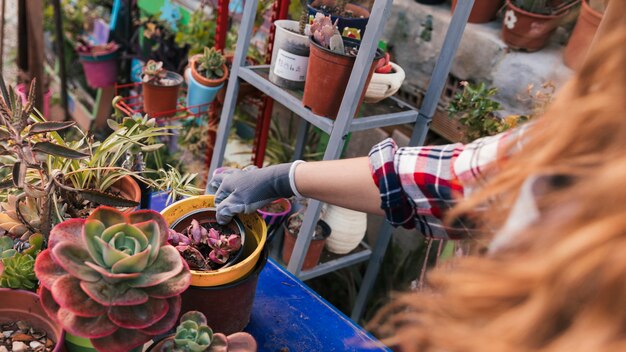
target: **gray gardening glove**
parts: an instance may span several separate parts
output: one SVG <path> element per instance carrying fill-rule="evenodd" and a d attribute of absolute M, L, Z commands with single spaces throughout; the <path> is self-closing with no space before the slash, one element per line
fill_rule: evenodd
<path fill-rule="evenodd" d="M 209 183 L 210 190 L 215 192 L 215 202 L 217 206 L 216 218 L 219 224 L 229 223 L 234 215 L 240 213 L 250 213 L 279 198 L 287 198 L 294 195 L 290 182 L 290 170 L 293 163 L 287 163 L 262 168 L 248 167 L 242 170 L 236 169 L 227 169 L 215 174 Z"/>

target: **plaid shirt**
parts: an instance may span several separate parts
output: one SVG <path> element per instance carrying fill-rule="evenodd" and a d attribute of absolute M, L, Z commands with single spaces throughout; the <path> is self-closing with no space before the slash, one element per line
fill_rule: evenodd
<path fill-rule="evenodd" d="M 504 157 L 505 148 L 513 140 L 520 140 L 529 123 L 520 128 L 489 137 L 482 138 L 466 145 L 459 143 L 440 146 L 409 147 L 399 148 L 392 139 L 387 139 L 374 146 L 369 153 L 370 166 L 373 178 L 380 191 L 381 197 L 381 208 L 385 211 L 387 220 L 394 226 L 402 226 L 409 229 L 416 227 L 424 236 L 445 239 L 458 239 L 470 236 L 472 227 L 459 219 L 452 227 L 443 225 L 442 220 L 446 212 L 454 206 L 459 198 L 469 195 L 473 189 L 482 185 L 497 168 L 496 161 Z M 514 150 L 520 149 L 518 144 Z"/>

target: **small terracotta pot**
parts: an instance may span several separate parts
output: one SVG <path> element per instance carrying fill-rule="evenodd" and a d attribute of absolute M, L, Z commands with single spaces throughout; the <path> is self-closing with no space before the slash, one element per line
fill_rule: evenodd
<path fill-rule="evenodd" d="M 115 191 L 120 193 L 122 197 L 136 202 L 139 204 L 141 201 L 141 190 L 137 182 L 130 176 L 128 175 L 121 178 L 110 187 Z M 136 207 L 121 209 L 124 213 L 128 213 L 133 211 L 138 208 Z"/>
<path fill-rule="evenodd" d="M 577 71 L 582 66 L 590 45 L 602 19 L 603 14 L 595 10 L 588 4 L 588 0 L 583 0 L 579 17 L 568 43 L 563 53 L 565 65 Z"/>
<path fill-rule="evenodd" d="M 502 6 L 504 1 L 502 0 L 475 0 L 474 4 L 469 16 L 468 23 L 486 23 L 491 21 L 495 18 L 498 11 Z M 454 12 L 458 0 L 452 0 L 451 11 Z"/>
<path fill-rule="evenodd" d="M 502 38 L 507 45 L 514 49 L 521 49 L 531 52 L 539 50 L 545 46 L 553 33 L 560 23 L 560 21 L 567 12 L 556 15 L 544 15 L 527 12 L 513 5 L 510 0 L 507 0 L 507 8 L 503 22 L 502 29 Z"/>
<path fill-rule="evenodd" d="M 56 344 L 52 352 L 57 352 L 66 351 L 64 343 L 64 332 L 59 324 L 49 317 L 43 309 L 40 303 L 40 299 L 38 295 L 30 291 L 2 288 L 0 288 L 0 322 L 19 321 L 24 321 L 30 324 L 35 329 L 45 331 L 47 335 L 53 338 Z"/>
<path fill-rule="evenodd" d="M 303 261 L 302 270 L 306 270 L 315 267 L 318 263 L 325 245 L 326 238 L 330 237 L 331 230 L 328 224 L 322 220 L 318 220 L 318 224 L 323 228 L 323 234 L 319 237 L 314 236 L 310 243 L 310 245 Z M 287 226 L 288 222 L 284 224 L 284 233 L 282 259 L 287 265 L 290 261 L 297 237 L 289 231 Z"/>
<path fill-rule="evenodd" d="M 223 63 L 222 67 L 224 74 L 222 78 L 216 79 L 209 79 L 204 76 L 197 71 L 197 56 L 199 55 L 195 55 L 190 58 L 190 64 L 192 77 L 199 83 L 205 86 L 212 87 L 216 87 L 221 85 L 227 80 L 229 75 L 229 71 L 227 65 Z"/>
<path fill-rule="evenodd" d="M 166 74 L 171 78 L 175 79 L 178 83 L 174 85 L 168 86 L 155 85 L 150 83 L 142 83 L 143 93 L 143 102 L 144 112 L 151 117 L 166 117 L 174 115 L 176 113 L 179 90 L 184 78 L 177 73 L 169 71 Z"/>
<path fill-rule="evenodd" d="M 307 75 L 308 79 L 305 82 L 304 92 L 302 101 L 304 106 L 310 109 L 315 114 L 333 119 L 335 119 L 339 110 L 355 61 L 356 57 L 352 57 L 335 53 L 317 44 L 314 39 L 310 36 L 310 54 Z M 375 62 L 383 56 L 381 51 L 377 49 L 377 54 L 369 69 L 367 78 L 364 87 L 367 87 L 374 71 L 375 67 Z M 344 38 L 344 45 L 356 46 L 360 46 L 360 42 L 355 40 Z M 363 100 L 366 89 L 363 89 L 359 101 L 359 107 Z M 358 107 L 355 114 L 358 115 Z"/>

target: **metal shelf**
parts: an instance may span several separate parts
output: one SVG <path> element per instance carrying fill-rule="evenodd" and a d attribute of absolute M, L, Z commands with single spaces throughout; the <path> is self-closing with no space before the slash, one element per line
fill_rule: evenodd
<path fill-rule="evenodd" d="M 308 280 L 325 274 L 337 270 L 366 261 L 372 256 L 372 251 L 369 245 L 362 241 L 357 249 L 350 253 L 343 255 L 332 255 L 338 258 L 327 261 L 322 258 L 317 266 L 308 270 L 302 271 L 298 277 L 302 280 Z"/>
<path fill-rule="evenodd" d="M 373 62 L 378 42 L 391 11 L 392 0 L 375 0 L 363 39 L 336 119 L 332 120 L 314 114 L 303 106 L 301 100 L 302 92 L 285 90 L 268 81 L 269 66 L 245 66 L 245 56 L 249 47 L 255 14 L 258 6 L 258 0 L 247 0 L 245 4 L 229 81 L 209 172 L 209 177 L 217 167 L 221 166 L 228 136 L 232 122 L 240 81 L 246 81 L 302 118 L 297 136 L 294 159 L 301 157 L 309 125 L 314 125 L 330 135 L 323 160 L 339 159 L 348 132 L 406 123 L 415 123 L 409 145 L 418 146 L 423 144 L 450 70 L 452 62 L 469 16 L 474 0 L 460 1 L 455 10 L 421 107 L 418 110 L 394 98 L 387 99 L 377 104 L 364 104 L 360 110 L 359 118 L 353 118 L 359 107 L 359 98 L 365 86 L 367 74 L 362 68 L 367 67 Z M 374 283 L 391 236 L 393 228 L 386 223 L 381 226 L 378 238 L 373 248 L 354 253 L 320 264 L 314 268 L 306 271 L 301 270 L 322 205 L 319 201 L 311 199 L 307 207 L 301 229 L 293 250 L 288 270 L 301 279 L 309 279 L 357 263 L 369 260 L 368 267 L 360 289 L 352 315 L 353 320 L 358 320 Z"/>

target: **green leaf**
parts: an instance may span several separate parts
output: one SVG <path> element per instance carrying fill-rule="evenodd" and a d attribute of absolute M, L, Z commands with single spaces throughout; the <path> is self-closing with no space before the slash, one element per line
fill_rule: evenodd
<path fill-rule="evenodd" d="M 135 207 L 139 205 L 139 203 L 122 197 L 102 192 L 98 190 L 92 189 L 82 189 L 84 190 L 79 190 L 80 194 L 87 200 L 101 205 L 105 205 L 115 207 Z"/>
<path fill-rule="evenodd" d="M 165 145 L 162 143 L 158 143 L 154 144 L 148 145 L 141 147 L 141 151 L 144 152 L 152 152 L 157 150 L 163 147 Z"/>
<path fill-rule="evenodd" d="M 107 119 L 107 123 L 110 128 L 115 131 L 119 129 L 120 127 L 119 122 L 118 124 L 115 120 L 109 119 Z"/>
<path fill-rule="evenodd" d="M 71 121 L 60 122 L 56 121 L 46 121 L 48 122 L 43 122 L 32 124 L 28 135 L 32 135 L 36 134 L 63 130 L 75 125 L 75 122 Z"/>
<path fill-rule="evenodd" d="M 71 159 L 80 159 L 87 158 L 91 155 L 59 145 L 49 142 L 39 142 L 34 145 L 32 149 L 36 152 L 40 152 L 51 155 L 63 157 Z"/>

